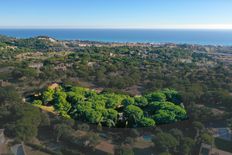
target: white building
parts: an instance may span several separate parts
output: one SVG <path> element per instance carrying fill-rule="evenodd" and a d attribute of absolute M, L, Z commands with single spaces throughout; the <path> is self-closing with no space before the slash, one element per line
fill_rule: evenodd
<path fill-rule="evenodd" d="M 4 129 L 0 129 L 0 144 L 4 144 L 5 140 L 4 131 Z"/>

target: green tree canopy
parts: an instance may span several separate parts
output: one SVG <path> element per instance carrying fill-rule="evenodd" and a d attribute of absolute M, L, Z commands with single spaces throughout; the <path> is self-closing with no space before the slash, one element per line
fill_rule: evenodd
<path fill-rule="evenodd" d="M 144 117 L 140 119 L 139 122 L 139 126 L 142 127 L 154 127 L 156 123 L 155 122 L 153 119 L 145 117 Z"/>
<path fill-rule="evenodd" d="M 156 134 L 153 140 L 153 141 L 155 144 L 155 145 L 159 150 L 169 152 L 175 150 L 175 149 L 179 144 L 175 137 L 174 138 L 171 134 L 167 133 L 159 132 L 161 133 Z"/>
<path fill-rule="evenodd" d="M 135 125 L 135 123 L 139 121 L 143 116 L 143 110 L 137 106 L 131 105 L 127 106 L 124 110 L 124 112 L 125 116 L 130 124 L 131 125 Z"/>
<path fill-rule="evenodd" d="M 157 102 L 155 101 L 159 102 L 163 102 L 166 101 L 166 95 L 164 93 L 160 92 L 154 92 L 146 95 L 145 96 L 149 102 Z"/>

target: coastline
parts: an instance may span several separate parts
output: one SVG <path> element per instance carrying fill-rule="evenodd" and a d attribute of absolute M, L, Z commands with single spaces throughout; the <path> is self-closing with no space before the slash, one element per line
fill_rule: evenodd
<path fill-rule="evenodd" d="M 8 36 L 16 37 L 17 39 L 21 39 L 32 38 L 38 36 L 50 36 L 51 38 L 55 38 L 62 41 L 77 41 L 109 43 L 119 43 L 123 44 L 130 43 L 155 44 L 178 44 L 197 45 L 201 45 L 205 46 L 209 45 L 214 46 L 232 46 L 232 30 L 217 30 L 193 29 L 195 30 L 189 29 L 83 29 L 32 29 L 34 28 L 29 29 L 23 28 L 25 29 L 0 28 L 0 34 Z"/>

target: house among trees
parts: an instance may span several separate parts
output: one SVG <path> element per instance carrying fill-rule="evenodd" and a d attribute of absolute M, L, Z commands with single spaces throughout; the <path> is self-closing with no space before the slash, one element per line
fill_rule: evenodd
<path fill-rule="evenodd" d="M 199 155 L 211 155 L 212 153 L 212 147 L 213 149 L 212 145 L 204 144 L 205 143 L 201 144 L 200 152 Z"/>
<path fill-rule="evenodd" d="M 5 140 L 4 131 L 4 129 L 0 129 L 0 144 L 4 144 Z"/>
<path fill-rule="evenodd" d="M 215 137 L 229 141 L 232 141 L 232 131 L 228 128 L 212 128 L 211 131 L 214 137 Z"/>
<path fill-rule="evenodd" d="M 8 153 L 7 146 L 4 134 L 4 129 L 0 129 L 0 155 L 5 154 L 7 154 Z"/>
<path fill-rule="evenodd" d="M 24 145 L 22 142 L 21 144 L 17 144 L 11 147 L 11 152 L 15 155 L 27 155 L 25 150 Z"/>
<path fill-rule="evenodd" d="M 61 64 L 57 64 L 54 68 L 55 70 L 59 70 L 66 71 L 67 70 L 67 66 L 63 63 L 59 63 Z"/>
<path fill-rule="evenodd" d="M 4 80 L 0 80 L 0 87 L 5 87 L 10 85 L 10 83 L 9 82 Z"/>
<path fill-rule="evenodd" d="M 52 83 L 52 84 L 48 86 L 48 88 L 54 90 L 58 88 L 59 88 L 59 84 L 57 83 Z"/>
<path fill-rule="evenodd" d="M 28 67 L 33 68 L 38 70 L 43 67 L 43 63 L 32 63 L 28 65 L 30 66 Z"/>
<path fill-rule="evenodd" d="M 4 85 L 4 81 L 2 80 L 0 80 L 0 87 L 3 87 Z"/>

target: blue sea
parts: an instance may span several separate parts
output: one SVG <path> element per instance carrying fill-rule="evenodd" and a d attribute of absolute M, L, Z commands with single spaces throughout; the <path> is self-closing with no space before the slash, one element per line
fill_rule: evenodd
<path fill-rule="evenodd" d="M 61 40 L 88 40 L 92 41 L 115 42 L 131 42 L 152 43 L 174 43 L 183 44 L 185 43 L 190 44 L 213 45 L 232 45 L 232 30 L 175 30 L 153 29 L 0 29 L 0 34 L 14 37 L 19 38 L 27 38 L 44 35 L 52 37 Z"/>

